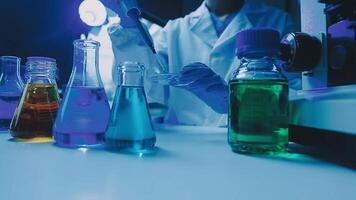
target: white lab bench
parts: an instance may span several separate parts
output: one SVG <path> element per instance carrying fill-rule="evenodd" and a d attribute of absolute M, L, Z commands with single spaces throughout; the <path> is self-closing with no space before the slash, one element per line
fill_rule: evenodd
<path fill-rule="evenodd" d="M 102 148 L 85 150 L 59 148 L 50 143 L 22 143 L 10 141 L 11 136 L 7 133 L 0 133 L 0 200 L 154 200 L 245 200 L 276 199 L 300 200 L 311 199 L 332 200 L 336 199 L 349 200 L 356 200 L 356 171 L 351 169 L 298 154 L 292 153 L 277 157 L 258 157 L 242 155 L 231 152 L 230 148 L 227 143 L 226 128 L 171 126 L 161 126 L 156 128 L 158 152 L 154 154 L 141 157 L 134 155 L 109 152 Z"/>

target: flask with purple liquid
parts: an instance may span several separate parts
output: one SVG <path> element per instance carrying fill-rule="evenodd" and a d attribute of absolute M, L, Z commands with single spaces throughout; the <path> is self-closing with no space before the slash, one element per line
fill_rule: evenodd
<path fill-rule="evenodd" d="M 0 131 L 6 131 L 8 130 L 14 113 L 21 95 L 23 87 L 23 83 L 20 77 L 20 58 L 12 56 L 2 56 L 0 59 L 1 74 L 0 75 Z"/>
<path fill-rule="evenodd" d="M 58 146 L 74 148 L 102 144 L 110 115 L 110 109 L 101 78 L 100 77 L 98 69 L 98 52 L 100 44 L 98 42 L 90 40 L 76 40 L 74 43 L 74 64 L 71 76 L 62 101 L 53 129 L 55 142 Z M 87 74 L 95 74 L 96 76 L 89 77 Z"/>

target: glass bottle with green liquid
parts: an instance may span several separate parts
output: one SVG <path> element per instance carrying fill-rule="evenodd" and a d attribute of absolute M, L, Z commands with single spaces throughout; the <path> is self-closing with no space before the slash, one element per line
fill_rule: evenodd
<path fill-rule="evenodd" d="M 255 154 L 275 154 L 285 151 L 288 143 L 288 126 L 289 122 L 288 111 L 288 82 L 286 78 L 277 67 L 278 63 L 279 46 L 280 37 L 279 32 L 273 29 L 261 28 L 255 28 L 239 32 L 236 37 L 236 53 L 241 62 L 240 65 L 229 82 L 229 107 L 228 130 L 228 141 L 233 151 L 238 153 Z"/>

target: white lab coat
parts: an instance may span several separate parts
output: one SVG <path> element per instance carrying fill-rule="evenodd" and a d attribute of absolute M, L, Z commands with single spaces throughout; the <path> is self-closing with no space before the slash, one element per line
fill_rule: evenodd
<path fill-rule="evenodd" d="M 169 22 L 159 33 L 154 39 L 155 47 L 159 54 L 164 58 L 171 73 L 179 73 L 184 66 L 196 62 L 201 62 L 212 68 L 215 72 L 227 81 L 229 80 L 233 71 L 238 67 L 239 62 L 235 55 L 235 35 L 240 31 L 254 27 L 269 27 L 277 29 L 282 35 L 288 32 L 292 32 L 294 27 L 292 22 L 288 15 L 284 12 L 275 8 L 259 3 L 252 1 L 247 1 L 219 38 L 218 38 L 209 12 L 204 2 L 197 10 L 186 16 Z M 227 126 L 227 115 L 214 112 L 211 108 L 193 94 L 186 90 L 178 88 L 170 87 L 169 109 L 166 118 L 166 123 L 176 123 L 190 125 L 215 126 Z"/>
<path fill-rule="evenodd" d="M 112 17 L 109 17 L 109 23 L 100 27 L 93 28 L 88 35 L 88 38 L 101 42 L 101 46 L 99 52 L 99 71 L 109 102 L 110 106 L 112 105 L 114 98 L 117 85 L 118 75 L 117 68 L 121 62 L 130 61 L 134 61 L 144 65 L 146 74 L 144 84 L 146 91 L 147 101 L 151 103 L 152 102 L 164 103 L 164 97 L 163 86 L 156 83 L 151 83 L 150 78 L 156 70 L 153 68 L 157 68 L 156 58 L 140 36 L 140 34 L 137 29 L 133 28 L 124 29 L 119 24 L 120 18 L 115 14 L 111 13 Z M 96 75 L 94 71 L 88 71 L 86 76 L 91 77 Z"/>

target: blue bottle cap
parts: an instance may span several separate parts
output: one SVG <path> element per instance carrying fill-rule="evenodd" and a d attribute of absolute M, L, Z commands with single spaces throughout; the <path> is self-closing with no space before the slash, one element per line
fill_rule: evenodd
<path fill-rule="evenodd" d="M 236 54 L 239 58 L 247 56 L 251 57 L 270 56 L 275 56 L 279 54 L 280 48 L 280 35 L 278 31 L 274 29 L 268 28 L 254 28 L 246 30 L 239 32 L 236 36 Z"/>

